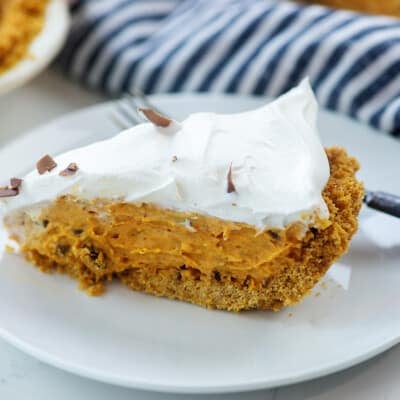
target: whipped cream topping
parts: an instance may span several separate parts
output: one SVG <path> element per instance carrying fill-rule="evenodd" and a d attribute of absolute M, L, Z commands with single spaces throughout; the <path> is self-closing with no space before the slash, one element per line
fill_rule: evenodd
<path fill-rule="evenodd" d="M 194 113 L 181 123 L 174 121 L 167 127 L 158 127 L 150 123 L 140 124 L 119 134 L 113 138 L 70 151 L 55 157 L 57 167 L 41 176 L 36 170 L 25 176 L 18 196 L 0 200 L 2 214 L 20 208 L 50 201 L 63 194 L 73 194 L 81 198 L 99 198 L 120 199 L 127 202 L 148 202 L 167 208 L 210 215 L 226 220 L 251 224 L 261 229 L 267 227 L 281 228 L 294 221 L 311 222 L 306 218 L 315 215 L 323 219 L 328 217 L 328 211 L 321 194 L 329 176 L 329 164 L 316 127 L 317 104 L 309 83 L 306 79 L 300 85 L 271 103 L 251 111 L 235 114 Z M 79 167 L 75 174 L 68 176 L 58 176 L 71 163 L 76 163 Z M 228 193 L 228 176 L 229 168 L 234 190 Z"/>

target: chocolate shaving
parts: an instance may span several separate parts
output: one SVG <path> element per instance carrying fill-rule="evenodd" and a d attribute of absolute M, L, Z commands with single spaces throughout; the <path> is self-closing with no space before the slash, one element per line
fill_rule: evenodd
<path fill-rule="evenodd" d="M 18 189 L 15 189 L 7 187 L 0 187 L 0 198 L 4 198 L 17 196 L 19 192 Z"/>
<path fill-rule="evenodd" d="M 7 186 L 0 187 L 0 198 L 13 197 L 17 196 L 19 193 L 19 187 L 21 186 L 22 180 L 23 179 L 16 178 L 14 177 L 10 179 L 10 184 L 11 185 Z"/>
<path fill-rule="evenodd" d="M 37 162 L 36 167 L 39 174 L 41 175 L 54 169 L 57 165 L 55 161 L 48 155 L 46 155 L 43 157 Z"/>
<path fill-rule="evenodd" d="M 70 163 L 67 168 L 60 172 L 59 175 L 62 176 L 69 176 L 74 175 L 79 168 L 77 164 L 75 163 Z"/>
<path fill-rule="evenodd" d="M 233 182 L 232 177 L 232 163 L 231 163 L 228 171 L 227 178 L 227 192 L 230 193 L 235 192 L 236 190 L 236 189 Z"/>
<path fill-rule="evenodd" d="M 70 245 L 68 244 L 59 244 L 56 246 L 56 250 L 59 255 L 65 256 L 68 252 L 70 249 Z"/>
<path fill-rule="evenodd" d="M 10 179 L 10 188 L 13 189 L 19 189 L 21 185 L 23 180 L 19 178 L 14 177 Z"/>
<path fill-rule="evenodd" d="M 280 237 L 278 232 L 272 230 L 268 230 L 268 233 L 272 239 L 278 240 Z"/>
<path fill-rule="evenodd" d="M 172 120 L 160 114 L 154 110 L 149 108 L 140 108 L 139 111 L 140 111 L 145 115 L 147 119 L 155 125 L 161 127 L 167 127 L 171 124 Z"/>

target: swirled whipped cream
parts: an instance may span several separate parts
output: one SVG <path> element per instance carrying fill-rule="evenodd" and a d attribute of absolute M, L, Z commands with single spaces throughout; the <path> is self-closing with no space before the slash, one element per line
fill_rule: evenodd
<path fill-rule="evenodd" d="M 35 170 L 24 177 L 18 196 L 2 199 L 0 206 L 4 212 L 53 200 L 58 196 L 68 194 L 87 199 L 96 198 L 121 199 L 127 202 L 146 202 L 174 210 L 200 213 L 226 220 L 251 224 L 261 229 L 265 227 L 283 227 L 295 221 L 301 221 L 312 215 L 324 219 L 328 217 L 328 211 L 321 194 L 329 176 L 329 164 L 316 127 L 317 103 L 309 84 L 306 79 L 300 85 L 271 103 L 254 110 L 236 114 L 194 113 L 182 122 L 173 121 L 168 127 L 160 127 L 150 123 L 143 123 L 122 132 L 111 139 L 73 150 L 55 157 L 57 167 L 41 175 Z M 58 175 L 71 163 L 76 163 L 79 169 L 68 176 Z"/>

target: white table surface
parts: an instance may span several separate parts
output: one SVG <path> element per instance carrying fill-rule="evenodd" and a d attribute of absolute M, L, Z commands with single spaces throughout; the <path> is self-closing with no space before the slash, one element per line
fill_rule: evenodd
<path fill-rule="evenodd" d="M 37 399 L 44 400 L 88 400 L 93 399 L 100 400 L 111 399 L 115 400 L 136 399 L 150 400 L 195 399 L 202 397 L 206 399 L 279 400 L 301 400 L 305 399 L 322 400 L 337 400 L 341 399 L 362 400 L 400 400 L 400 346 L 399 346 L 368 362 L 343 372 L 327 377 L 288 387 L 236 395 L 215 395 L 205 396 L 169 395 L 131 390 L 104 384 L 75 376 L 46 365 L 18 351 L 0 339 L 0 400 L 13 400 Z M 5 146 L 7 142 L 17 135 L 31 128 L 63 114 L 105 100 L 99 95 L 90 93 L 63 79 L 57 72 L 47 71 L 30 84 L 19 90 L 0 98 L 0 146 Z"/>

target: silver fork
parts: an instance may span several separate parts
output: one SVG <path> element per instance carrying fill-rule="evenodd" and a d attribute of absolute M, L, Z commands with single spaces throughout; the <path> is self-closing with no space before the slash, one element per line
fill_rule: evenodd
<path fill-rule="evenodd" d="M 158 113 L 167 116 L 164 112 L 160 110 L 152 103 L 148 99 L 139 89 L 133 89 L 130 93 L 124 94 L 122 98 L 116 102 L 116 106 L 112 114 L 112 118 L 114 122 L 119 128 L 124 129 L 128 128 L 147 121 L 143 114 L 138 110 L 142 108 L 147 108 L 152 109 Z"/>
<path fill-rule="evenodd" d="M 135 89 L 130 94 L 125 94 L 121 100 L 117 101 L 112 117 L 117 126 L 122 129 L 125 129 L 147 121 L 146 119 L 139 110 L 141 108 L 149 108 L 154 110 L 160 114 L 166 116 L 168 115 L 159 109 L 139 90 Z M 368 207 L 382 212 L 395 217 L 400 218 L 400 196 L 381 191 L 375 191 L 367 190 L 363 200 Z"/>

